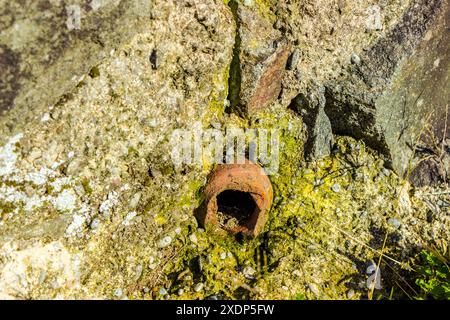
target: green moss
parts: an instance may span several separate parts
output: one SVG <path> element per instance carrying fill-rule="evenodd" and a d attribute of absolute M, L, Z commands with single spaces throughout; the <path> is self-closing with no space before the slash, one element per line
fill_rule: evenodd
<path fill-rule="evenodd" d="M 92 194 L 93 190 L 90 185 L 90 183 L 89 179 L 85 178 L 84 177 L 81 181 L 81 183 L 85 192 L 89 195 L 90 194 Z"/>
<path fill-rule="evenodd" d="M 1 220 L 5 219 L 5 218 L 8 214 L 13 212 L 15 208 L 15 207 L 12 203 L 8 202 L 0 202 L 0 216 Z"/>
<path fill-rule="evenodd" d="M 274 23 L 276 20 L 276 16 L 272 11 L 271 7 L 277 2 L 273 0 L 254 0 L 258 8 L 261 15 L 267 18 L 272 22 Z"/>
<path fill-rule="evenodd" d="M 344 278 L 351 279 L 355 273 L 351 263 L 341 257 L 330 248 L 344 248 L 347 238 L 338 233 L 333 233 L 326 221 L 337 223 L 343 228 L 353 228 L 359 223 L 359 219 L 346 219 L 344 212 L 356 212 L 365 208 L 367 199 L 371 199 L 381 192 L 386 201 L 392 204 L 395 211 L 397 198 L 394 191 L 399 181 L 393 174 L 389 176 L 380 176 L 382 162 L 362 143 L 349 138 L 337 138 L 337 153 L 318 162 L 308 164 L 304 161 L 303 152 L 305 136 L 301 119 L 289 111 L 279 106 L 274 106 L 257 114 L 245 121 L 232 115 L 227 119 L 226 127 L 231 126 L 271 129 L 278 129 L 280 133 L 280 168 L 278 173 L 270 177 L 274 190 L 274 201 L 264 233 L 260 237 L 253 239 L 238 239 L 233 236 L 211 230 L 204 232 L 194 232 L 198 240 L 197 245 L 188 244 L 180 255 L 180 260 L 172 265 L 165 274 L 190 274 L 188 278 L 166 283 L 165 287 L 170 288 L 171 298 L 199 299 L 218 294 L 231 299 L 247 298 L 292 299 L 298 297 L 305 299 L 313 299 L 318 298 L 306 289 L 309 281 L 332 283 L 333 289 L 321 294 L 328 298 L 343 298 L 348 290 Z M 302 266 L 299 261 L 311 263 L 311 243 L 318 247 L 329 260 L 333 268 L 321 268 L 314 264 Z M 360 247 L 353 252 L 369 260 L 375 257 L 373 252 L 364 247 Z M 298 279 L 293 276 L 293 272 L 303 268 L 314 271 L 313 277 L 307 276 Z M 204 289 L 196 293 L 192 288 L 199 282 L 204 283 Z M 246 267 L 256 271 L 252 278 L 243 274 Z M 199 190 L 200 185 L 195 182 L 187 189 Z M 365 180 L 357 181 L 354 176 L 366 176 Z M 332 191 L 335 184 L 340 186 L 340 192 Z M 195 267 L 200 262 L 201 268 Z M 180 288 L 182 294 L 178 295 Z"/>

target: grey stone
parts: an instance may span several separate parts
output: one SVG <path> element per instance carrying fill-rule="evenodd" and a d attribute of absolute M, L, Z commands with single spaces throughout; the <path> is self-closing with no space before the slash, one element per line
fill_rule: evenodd
<path fill-rule="evenodd" d="M 255 270 L 251 267 L 245 267 L 243 271 L 244 276 L 249 279 L 254 279 L 255 273 L 256 275 L 256 270 Z"/>
<path fill-rule="evenodd" d="M 168 236 L 167 236 L 163 238 L 158 242 L 158 246 L 161 248 L 162 248 L 166 247 L 170 245 L 172 241 L 172 237 Z"/>
<path fill-rule="evenodd" d="M 287 69 L 290 70 L 294 70 L 297 66 L 300 60 L 301 56 L 301 52 L 299 48 L 295 48 L 291 55 L 290 56 L 287 63 Z"/>
<path fill-rule="evenodd" d="M 152 6 L 152 2 L 127 0 L 123 1 L 103 0 L 100 6 L 86 3 L 80 4 L 67 1 L 27 0 L 22 2 L 12 1 L 1 1 L 0 6 L 0 81 L 0 112 L 15 107 L 18 121 L 26 123 L 31 119 L 31 110 L 40 106 L 46 107 L 56 104 L 63 94 L 70 92 L 82 79 L 83 75 L 88 74 L 90 69 L 109 54 L 111 49 L 121 44 L 136 33 L 144 29 L 149 18 Z"/>
<path fill-rule="evenodd" d="M 140 264 L 136 266 L 134 280 L 136 281 L 141 277 L 143 269 L 143 266 Z"/>
<path fill-rule="evenodd" d="M 100 225 L 100 220 L 97 218 L 95 218 L 95 220 L 94 218 L 90 224 L 91 231 L 92 230 L 97 230 Z"/>
<path fill-rule="evenodd" d="M 320 293 L 319 289 L 317 285 L 313 283 L 309 283 L 308 286 L 309 290 L 317 297 L 321 294 Z"/>
<path fill-rule="evenodd" d="M 352 54 L 351 58 L 351 62 L 356 65 L 359 65 L 361 63 L 361 59 L 358 55 L 354 53 L 355 54 Z"/>
<path fill-rule="evenodd" d="M 168 291 L 164 288 L 160 288 L 158 292 L 159 292 L 160 295 L 164 295 L 168 294 Z"/>
<path fill-rule="evenodd" d="M 448 2 L 440 0 L 415 0 L 407 9 L 401 21 L 382 37 L 372 46 L 363 51 L 360 64 L 349 65 L 349 72 L 338 77 L 326 84 L 326 92 L 327 104 L 325 110 L 331 121 L 334 133 L 348 135 L 365 140 L 367 144 L 385 155 L 389 165 L 401 175 L 407 171 L 409 161 L 413 155 L 414 145 L 425 126 L 429 125 L 434 136 L 442 139 L 445 123 L 449 121 L 445 116 L 445 106 L 450 100 L 449 80 L 450 74 L 450 58 L 443 52 L 450 52 L 450 43 L 446 37 L 450 19 L 450 12 Z"/>
<path fill-rule="evenodd" d="M 320 159 L 330 154 L 333 141 L 333 134 L 330 120 L 325 112 L 325 88 L 317 84 L 312 84 L 308 90 L 309 94 L 300 93 L 291 103 L 290 108 L 302 115 L 307 128 L 308 138 L 305 147 L 305 154 L 308 159 Z"/>
<path fill-rule="evenodd" d="M 388 220 L 388 224 L 396 229 L 399 229 L 401 225 L 401 223 L 398 219 L 394 218 L 389 218 Z"/>
<path fill-rule="evenodd" d="M 332 191 L 333 191 L 337 193 L 341 191 L 341 187 L 340 184 L 336 183 L 331 187 Z"/>
<path fill-rule="evenodd" d="M 203 283 L 199 283 L 195 285 L 194 290 L 195 292 L 199 292 L 203 290 L 204 285 Z"/>
<path fill-rule="evenodd" d="M 355 293 L 353 289 L 350 289 L 347 293 L 347 297 L 348 299 L 352 299 L 354 297 Z"/>
<path fill-rule="evenodd" d="M 123 294 L 123 293 L 122 289 L 118 288 L 114 290 L 113 295 L 117 297 L 121 297 Z"/>

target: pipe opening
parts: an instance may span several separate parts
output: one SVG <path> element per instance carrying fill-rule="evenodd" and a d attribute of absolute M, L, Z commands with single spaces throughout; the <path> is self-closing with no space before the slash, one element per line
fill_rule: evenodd
<path fill-rule="evenodd" d="M 219 224 L 224 228 L 232 230 L 241 227 L 248 228 L 251 219 L 257 208 L 257 206 L 254 199 L 250 193 L 237 190 L 226 190 L 217 195 L 217 206 L 218 210 L 217 215 Z"/>

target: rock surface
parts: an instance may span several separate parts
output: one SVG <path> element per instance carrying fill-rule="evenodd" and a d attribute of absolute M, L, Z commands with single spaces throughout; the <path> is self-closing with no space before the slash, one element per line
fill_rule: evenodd
<path fill-rule="evenodd" d="M 327 103 L 326 112 L 330 117 L 334 132 L 364 139 L 369 145 L 385 154 L 392 163 L 392 167 L 402 176 L 408 171 L 417 141 L 426 129 L 430 127 L 434 139 L 442 141 L 444 136 L 449 137 L 449 132 L 443 132 L 450 122 L 446 111 L 450 98 L 449 83 L 450 70 L 448 54 L 450 50 L 447 31 L 450 11 L 448 2 L 440 0 L 428 1 L 413 1 L 400 21 L 381 38 L 361 53 L 361 63 L 350 66 L 348 74 L 327 83 Z"/>
<path fill-rule="evenodd" d="M 238 24 L 232 2 L 217 0 L 159 0 L 151 2 L 150 14 L 134 21 L 141 27 L 120 24 L 131 36 L 110 41 L 110 45 L 93 49 L 98 56 L 72 65 L 86 64 L 76 82 L 48 81 L 38 75 L 44 70 L 47 77 L 58 76 L 58 63 L 46 69 L 39 63 L 32 69 L 39 84 L 28 84 L 20 75 L 15 85 L 16 66 L 23 64 L 8 48 L 1 47 L 8 82 L 2 82 L 2 88 L 16 93 L 16 106 L 0 117 L 0 297 L 20 299 L 57 298 L 164 299 L 200 299 L 211 297 L 233 299 L 340 299 L 349 295 L 355 300 L 366 296 L 366 261 L 378 261 L 381 250 L 392 259 L 382 263 L 383 287 L 377 293 L 389 298 L 391 288 L 404 279 L 405 267 L 422 245 L 448 248 L 450 224 L 448 212 L 449 195 L 445 188 L 415 189 L 386 167 L 384 160 L 363 142 L 347 137 L 335 137 L 329 156 L 330 127 L 337 133 L 336 122 L 342 115 L 330 111 L 329 97 L 322 92 L 341 75 L 347 77 L 367 63 L 364 49 L 380 43 L 402 20 L 412 1 L 371 1 L 357 2 L 341 0 L 281 1 L 258 0 L 238 2 L 262 22 L 261 27 L 245 34 Z M 176 168 L 171 161 L 171 133 L 177 129 L 206 128 L 234 128 L 277 129 L 280 134 L 279 171 L 270 176 L 275 198 L 262 236 L 250 239 L 217 236 L 199 227 L 193 213 L 202 200 L 199 196 L 213 165 L 205 161 Z M 247 88 L 254 88 L 263 77 L 250 75 L 278 50 L 271 45 L 281 36 L 290 44 L 296 57 L 281 74 L 282 89 L 276 99 L 246 117 L 225 112 L 235 81 L 233 72 L 249 70 Z M 106 15 L 129 2 L 91 1 L 88 6 Z M 65 22 L 58 32 L 66 32 L 66 16 L 53 19 L 53 8 L 37 11 L 40 17 L 47 11 L 50 21 Z M 41 97 L 31 98 L 19 106 L 17 97 L 28 94 L 27 89 L 38 91 Z M 315 155 L 326 155 L 319 161 L 305 161 L 311 140 Z M 296 104 L 296 113 L 287 107 L 303 96 L 311 105 Z M 249 61 L 254 48 L 261 49 L 260 61 Z M 4 14 L 2 23 L 14 25 L 14 14 Z M 86 48 L 73 34 L 76 44 L 66 48 Z M 433 65 L 445 66 L 444 60 L 432 57 Z M 396 229 L 388 221 L 394 217 L 402 224 Z M 242 31 L 240 51 L 236 55 L 236 44 Z M 96 7 L 98 3 L 112 3 L 118 6 Z M 58 102 L 43 102 L 51 96 Z M 401 299 L 404 291 L 394 290 Z M 262 40 L 253 47 L 253 38 Z M 2 3 L 3 8 L 16 5 Z M 62 74 L 74 76 L 71 70 Z M 87 13 L 87 5 L 80 7 Z"/>
<path fill-rule="evenodd" d="M 235 43 L 235 58 L 230 67 L 235 69 L 230 78 L 230 98 L 232 110 L 238 108 L 240 112 L 251 114 L 270 105 L 277 100 L 281 89 L 281 81 L 290 52 L 290 45 L 282 36 L 281 32 L 273 27 L 275 17 L 265 2 L 253 2 L 247 3 L 233 0 L 230 5 L 234 13 L 238 30 L 237 39 Z"/>
<path fill-rule="evenodd" d="M 27 0 L 25 1 L 1 1 L 0 6 L 0 82 L 0 112 L 15 107 L 16 121 L 30 121 L 30 111 L 40 106 L 47 107 L 56 103 L 62 95 L 74 88 L 92 68 L 108 55 L 110 50 L 116 47 L 144 28 L 150 17 L 152 1 L 106 0 L 78 1 Z"/>

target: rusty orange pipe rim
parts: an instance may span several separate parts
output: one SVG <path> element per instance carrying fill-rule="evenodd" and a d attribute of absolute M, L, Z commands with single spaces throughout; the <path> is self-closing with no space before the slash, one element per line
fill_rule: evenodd
<path fill-rule="evenodd" d="M 211 174 L 203 191 L 203 203 L 196 213 L 199 223 L 204 227 L 216 230 L 223 230 L 228 232 L 237 234 L 241 233 L 247 236 L 256 236 L 262 232 L 267 221 L 270 208 L 272 204 L 273 194 L 273 189 L 269 179 L 260 166 L 247 160 L 246 164 L 229 164 L 219 165 Z M 222 217 L 235 222 L 230 224 L 224 224 Z"/>

